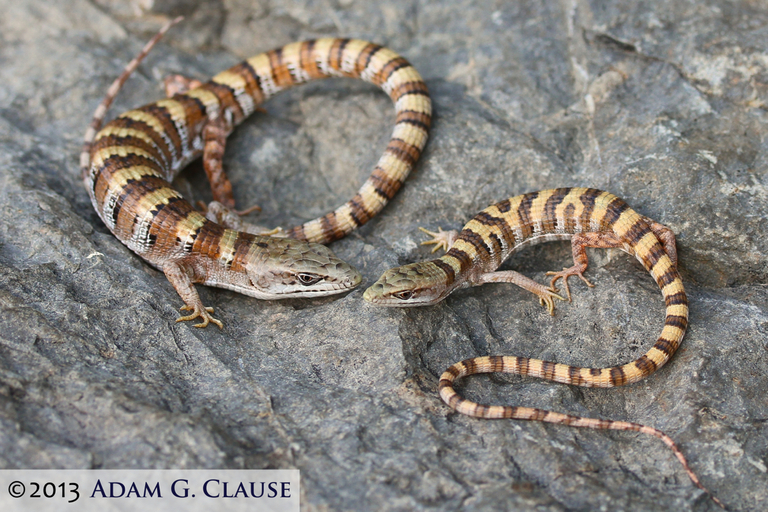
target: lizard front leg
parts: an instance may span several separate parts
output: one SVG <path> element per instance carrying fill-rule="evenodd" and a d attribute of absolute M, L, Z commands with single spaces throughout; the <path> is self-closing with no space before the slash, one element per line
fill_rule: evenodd
<path fill-rule="evenodd" d="M 187 321 L 199 318 L 203 321 L 193 326 L 204 329 L 210 323 L 216 324 L 219 328 L 223 328 L 222 322 L 212 316 L 213 308 L 204 306 L 194 286 L 193 281 L 202 281 L 201 274 L 205 271 L 193 262 L 182 260 L 163 262 L 163 272 L 186 304 L 180 310 L 190 310 L 193 312 L 189 315 L 179 317 L 175 322 Z"/>
<path fill-rule="evenodd" d="M 555 306 L 554 299 L 566 300 L 562 296 L 558 295 L 554 287 L 548 288 L 533 280 L 515 271 L 509 270 L 505 271 L 497 271 L 480 274 L 472 284 L 497 283 L 501 282 L 514 284 L 536 295 L 539 299 L 540 304 L 546 307 L 550 315 L 554 315 L 554 310 Z"/>

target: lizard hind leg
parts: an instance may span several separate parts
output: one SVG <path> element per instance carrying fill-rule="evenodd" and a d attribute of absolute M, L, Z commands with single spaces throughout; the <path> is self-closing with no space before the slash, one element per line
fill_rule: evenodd
<path fill-rule="evenodd" d="M 226 139 L 232 128 L 220 117 L 214 121 L 208 122 L 203 130 L 204 151 L 203 156 L 203 164 L 205 172 L 210 184 L 214 200 L 229 208 L 235 208 L 235 202 L 231 183 L 223 168 L 223 157 L 226 145 Z"/>
<path fill-rule="evenodd" d="M 231 130 L 227 122 L 220 118 L 207 124 L 203 130 L 204 151 L 203 158 L 203 165 L 213 193 L 214 200 L 230 208 L 234 208 L 235 204 L 231 182 L 223 169 L 223 156 L 226 146 L 226 138 Z M 171 74 L 164 79 L 164 85 L 166 96 L 170 98 L 177 94 L 182 94 L 203 85 L 202 81 L 179 74 Z M 235 212 L 241 216 L 261 208 L 255 205 L 240 212 Z"/>
<path fill-rule="evenodd" d="M 259 206 L 253 206 L 245 210 L 240 211 L 229 208 L 217 201 L 212 201 L 207 207 L 201 202 L 204 213 L 207 219 L 217 223 L 228 229 L 244 232 L 256 235 L 266 236 L 283 237 L 285 236 L 283 229 L 279 227 L 271 229 L 256 225 L 242 220 L 241 217 L 256 210 L 260 210 Z"/>
<path fill-rule="evenodd" d="M 551 280 L 551 288 L 557 292 L 556 284 L 557 280 L 562 278 L 568 301 L 571 302 L 571 295 L 568 282 L 568 278 L 572 276 L 578 276 L 588 287 L 595 287 L 582 273 L 586 271 L 588 264 L 588 260 L 585 249 L 588 247 L 595 248 L 622 248 L 623 244 L 613 232 L 589 232 L 574 234 L 571 239 L 572 251 L 574 265 L 559 272 L 551 271 L 545 274 L 549 276 L 553 276 Z"/>
<path fill-rule="evenodd" d="M 226 139 L 231 130 L 230 126 L 223 118 L 208 123 L 203 130 L 204 149 L 203 158 L 203 166 L 211 188 L 214 200 L 216 202 L 240 216 L 245 215 L 253 211 L 260 211 L 261 207 L 254 205 L 242 211 L 234 210 L 235 204 L 232 185 L 223 167 L 223 157 L 226 145 Z M 263 228 L 259 228 L 260 232 L 254 234 L 265 234 Z"/>
<path fill-rule="evenodd" d="M 166 97 L 170 98 L 177 94 L 185 93 L 192 89 L 199 87 L 204 83 L 202 81 L 179 74 L 173 74 L 165 77 L 164 82 L 163 80 Z"/>
<path fill-rule="evenodd" d="M 647 217 L 643 216 L 641 217 L 647 222 L 651 230 L 657 237 L 661 241 L 665 251 L 674 265 L 677 266 L 677 260 L 676 239 L 673 231 L 668 227 Z"/>

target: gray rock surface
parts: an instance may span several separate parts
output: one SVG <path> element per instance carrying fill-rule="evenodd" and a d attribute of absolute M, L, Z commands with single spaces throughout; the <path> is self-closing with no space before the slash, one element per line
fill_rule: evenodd
<path fill-rule="evenodd" d="M 677 233 L 682 269 L 691 301 L 690 328 L 680 351 L 666 367 L 639 384 L 613 390 L 584 389 L 505 376 L 471 378 L 462 392 L 485 403 L 526 404 L 583 415 L 640 422 L 664 430 L 678 442 L 701 479 L 734 511 L 768 510 L 768 6 L 754 1 L 653 2 L 564 0 L 558 1 L 375 2 L 364 0 L 210 1 L 0 0 L 0 468 L 300 468 L 303 510 L 717 510 L 692 484 L 670 451 L 655 439 L 628 433 L 586 431 L 536 423 L 478 420 L 453 414 L 436 396 L 437 376 L 453 362 L 475 355 L 516 354 L 584 365 L 613 365 L 638 357 L 653 343 L 663 323 L 663 304 L 652 280 L 635 262 L 619 251 L 590 251 L 592 290 L 575 283 L 573 304 L 559 304 L 554 318 L 517 287 L 497 285 L 460 291 L 438 306 L 411 310 L 378 309 L 362 303 L 362 291 L 388 267 L 427 258 L 417 226 L 458 228 L 480 209 L 507 196 L 555 186 L 592 186 L 610 190 Z M 202 330 L 174 322 L 181 301 L 166 279 L 121 245 L 95 216 L 77 174 L 81 136 L 107 86 L 164 20 L 179 13 L 188 16 L 157 48 L 119 96 L 112 114 L 161 98 L 161 77 L 176 71 L 202 79 L 257 52 L 311 37 L 343 35 L 385 43 L 411 60 L 431 87 L 436 114 L 432 138 L 414 175 L 382 215 L 331 248 L 365 275 L 364 285 L 343 298 L 265 302 L 221 290 L 200 289 L 227 328 Z M 240 205 L 260 204 L 262 224 L 289 226 L 322 213 L 351 197 L 386 145 L 394 113 L 388 98 L 373 87 L 350 79 L 312 83 L 277 96 L 231 137 L 225 160 Z M 508 264 L 537 279 L 569 262 L 568 244 L 547 244 L 523 252 Z M 210 198 L 199 164 L 194 164 L 176 183 L 192 199 Z"/>

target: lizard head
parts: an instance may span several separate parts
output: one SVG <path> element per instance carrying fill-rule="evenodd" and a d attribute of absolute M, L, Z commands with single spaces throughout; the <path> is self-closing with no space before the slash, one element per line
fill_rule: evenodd
<path fill-rule="evenodd" d="M 455 289 L 451 284 L 445 270 L 434 262 L 439 260 L 415 263 L 387 270 L 373 285 L 366 290 L 363 297 L 366 301 L 376 305 L 396 307 L 413 307 L 433 304 L 443 299 Z"/>
<path fill-rule="evenodd" d="M 284 238 L 260 237 L 254 240 L 245 267 L 248 280 L 246 290 L 238 289 L 242 293 L 264 299 L 271 299 L 313 297 L 337 294 L 353 289 L 363 280 L 360 273 L 350 265 L 340 259 L 329 249 L 323 245 Z"/>

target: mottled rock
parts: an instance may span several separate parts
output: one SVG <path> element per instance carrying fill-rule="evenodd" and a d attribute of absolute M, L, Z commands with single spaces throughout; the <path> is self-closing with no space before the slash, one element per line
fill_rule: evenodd
<path fill-rule="evenodd" d="M 461 392 L 486 403 L 532 405 L 575 414 L 640 422 L 662 429 L 678 442 L 700 479 L 733 510 L 761 510 L 768 504 L 768 145 L 768 9 L 760 2 L 495 2 L 243 1 L 0 1 L 0 467 L 63 467 L 300 468 L 304 510 L 716 510 L 714 503 L 692 485 L 671 452 L 657 440 L 638 434 L 586 431 L 536 423 L 476 420 L 452 413 L 436 395 L 437 378 L 451 363 L 474 355 L 515 354 L 591 366 L 623 363 L 647 351 L 663 324 L 663 305 L 652 278 L 619 251 L 590 251 L 592 290 L 574 283 L 574 303 L 559 304 L 554 318 L 517 287 L 490 285 L 458 292 L 437 306 L 410 310 L 379 309 L 362 303 L 362 288 L 339 298 L 265 302 L 217 289 L 200 289 L 227 327 L 222 331 L 174 323 L 181 300 L 162 274 L 150 268 L 111 235 L 93 211 L 77 174 L 81 136 L 108 85 L 157 28 L 171 16 L 186 15 L 146 61 L 115 102 L 114 113 L 160 98 L 162 76 L 178 72 L 202 79 L 258 51 L 306 38 L 339 35 L 371 39 L 401 52 L 421 71 L 432 91 L 436 114 L 432 138 L 412 178 L 380 216 L 331 248 L 361 270 L 369 284 L 387 267 L 427 258 L 417 226 L 456 228 L 492 202 L 531 190 L 561 186 L 592 186 L 610 190 L 677 233 L 681 267 L 691 301 L 690 329 L 681 349 L 667 366 L 640 383 L 620 389 L 585 389 L 498 375 L 468 379 Z M 308 84 L 275 97 L 231 136 L 225 159 L 240 205 L 260 204 L 262 224 L 289 226 L 322 213 L 350 198 L 378 158 L 390 134 L 394 111 L 385 94 L 353 79 Z M 518 254 L 507 264 L 538 280 L 569 262 L 568 244 L 545 244 Z M 176 184 L 194 200 L 211 198 L 198 162 Z"/>

